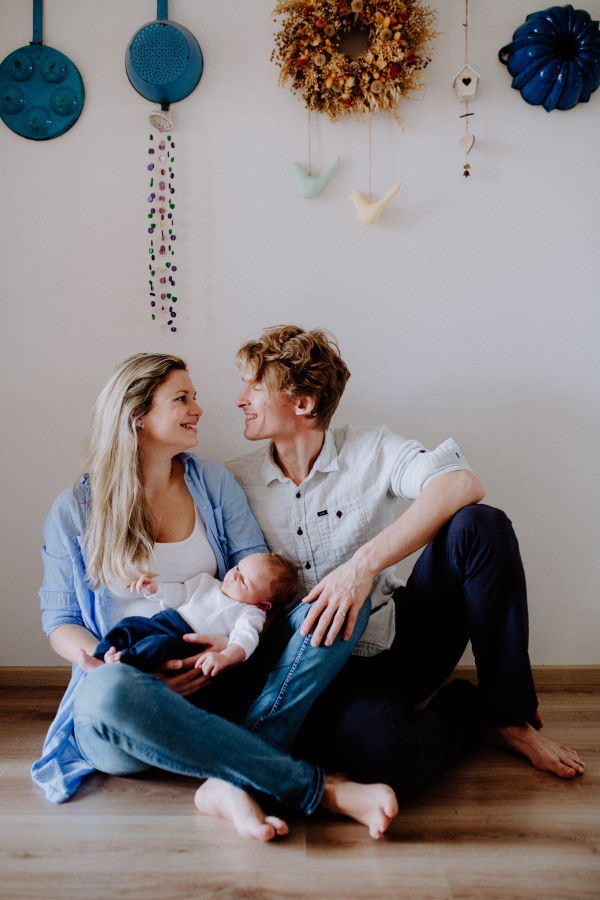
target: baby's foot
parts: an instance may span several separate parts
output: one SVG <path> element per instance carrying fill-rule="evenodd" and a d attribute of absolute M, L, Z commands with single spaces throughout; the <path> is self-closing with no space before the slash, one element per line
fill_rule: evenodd
<path fill-rule="evenodd" d="M 121 651 L 117 651 L 115 647 L 111 647 L 104 655 L 104 662 L 108 664 L 120 662 L 121 658 Z"/>
<path fill-rule="evenodd" d="M 85 672 L 89 674 L 96 668 L 104 664 L 103 661 L 96 658 L 90 655 L 82 648 L 80 648 L 77 654 L 76 659 L 77 665 Z"/>
<path fill-rule="evenodd" d="M 565 747 L 547 738 L 528 723 L 504 727 L 495 727 L 482 724 L 482 735 L 483 739 L 500 745 L 515 751 L 529 759 L 536 768 L 554 774 L 559 777 L 569 779 L 584 773 L 584 766 L 576 751 Z"/>
<path fill-rule="evenodd" d="M 365 785 L 349 781 L 344 775 L 326 776 L 324 793 L 320 804 L 330 812 L 348 816 L 368 827 L 371 837 L 378 840 L 387 829 L 392 820 L 398 814 L 398 803 L 394 792 L 391 787 L 383 784 L 373 784 Z"/>
<path fill-rule="evenodd" d="M 201 814 L 231 820 L 240 836 L 266 842 L 271 840 L 277 835 L 282 836 L 288 833 L 288 825 L 282 820 L 273 816 L 266 816 L 256 801 L 242 789 L 220 779 L 210 778 L 196 791 L 195 804 Z"/>

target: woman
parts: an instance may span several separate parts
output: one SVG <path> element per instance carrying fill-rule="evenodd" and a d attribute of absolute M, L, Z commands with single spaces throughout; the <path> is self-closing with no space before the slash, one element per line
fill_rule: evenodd
<path fill-rule="evenodd" d="M 152 601 L 130 594 L 125 585 L 141 575 L 154 575 L 156 580 L 183 581 L 205 571 L 220 578 L 243 557 L 266 550 L 263 537 L 234 478 L 222 465 L 199 461 L 188 451 L 198 443 L 197 424 L 202 414 L 184 361 L 165 354 L 136 354 L 119 366 L 97 400 L 81 481 L 58 497 L 44 525 L 44 581 L 40 593 L 44 627 L 54 651 L 74 664 L 93 653 L 99 640 L 123 615 L 151 615 L 157 610 Z M 397 811 L 394 793 L 384 785 L 355 785 L 343 778 L 325 778 L 322 770 L 293 759 L 285 752 L 225 720 L 194 707 L 183 698 L 207 682 L 194 668 L 164 680 L 123 665 L 102 665 L 85 678 L 78 665 L 45 743 L 42 758 L 33 765 L 32 776 L 53 802 L 64 802 L 74 793 L 84 776 L 97 768 L 111 774 L 133 774 L 155 765 L 166 770 L 212 779 L 197 792 L 196 804 L 202 813 L 230 818 L 241 834 L 265 841 L 288 831 L 282 819 L 267 817 L 245 789 L 258 790 L 309 814 L 320 804 L 367 824 L 373 837 L 380 837 Z M 211 636 L 195 635 L 192 640 L 222 649 Z"/>

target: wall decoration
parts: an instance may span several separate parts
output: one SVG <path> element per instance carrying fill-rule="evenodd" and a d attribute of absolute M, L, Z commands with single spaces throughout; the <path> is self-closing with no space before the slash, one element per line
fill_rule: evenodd
<path fill-rule="evenodd" d="M 477 86 L 481 77 L 468 63 L 466 63 L 457 74 L 453 82 L 458 99 L 462 102 L 467 102 L 475 99 Z"/>
<path fill-rule="evenodd" d="M 34 140 L 48 140 L 58 137 L 71 128 L 80 115 L 84 101 L 84 87 L 79 71 L 72 61 L 62 53 L 42 43 L 43 0 L 33 0 L 33 42 L 8 55 L 0 65 L 0 117 L 10 129 L 21 136 Z"/>
<path fill-rule="evenodd" d="M 376 202 L 368 202 L 360 190 L 356 190 L 347 198 L 354 204 L 359 221 L 364 225 L 372 225 L 378 220 L 385 207 L 398 192 L 403 182 L 399 181 L 394 185 L 382 199 Z"/>
<path fill-rule="evenodd" d="M 288 166 L 287 171 L 291 173 L 293 177 L 300 195 L 306 199 L 313 199 L 317 197 L 331 176 L 339 167 L 341 163 L 341 158 L 339 155 L 320 176 L 315 176 L 311 175 L 310 162 L 308 174 L 300 163 L 296 162 L 292 163 Z"/>
<path fill-rule="evenodd" d="M 525 22 L 514 32 L 513 41 L 499 50 L 499 58 L 513 77 L 512 87 L 520 91 L 522 97 L 531 105 L 543 105 L 548 113 L 554 109 L 569 110 L 581 102 L 588 102 L 592 93 L 600 86 L 600 34 L 598 21 L 592 21 L 590 14 L 582 10 L 575 10 L 570 4 L 563 7 L 557 6 L 528 15 Z"/>
<path fill-rule="evenodd" d="M 465 134 L 459 141 L 459 146 L 465 154 L 465 163 L 463 167 L 463 174 L 465 178 L 469 177 L 471 167 L 468 161 L 468 156 L 475 142 L 475 137 L 469 131 L 469 118 L 474 115 L 469 110 L 469 102 L 475 98 L 477 89 L 481 76 L 469 65 L 468 58 L 468 4 L 469 0 L 465 0 L 465 20 L 463 24 L 465 31 L 465 57 L 464 64 L 455 77 L 453 83 L 458 100 L 465 103 L 465 113 L 458 118 L 465 118 Z"/>
<path fill-rule="evenodd" d="M 143 26 L 130 41 L 126 53 L 126 72 L 134 89 L 148 100 L 160 104 L 160 108 L 152 111 L 148 117 L 150 123 L 158 132 L 158 139 L 154 143 L 154 134 L 150 135 L 148 171 L 150 175 L 150 194 L 147 200 L 151 208 L 148 214 L 150 239 L 149 290 L 152 321 L 176 333 L 177 327 L 174 322 L 177 316 L 173 306 L 177 301 L 174 291 L 176 284 L 173 275 L 178 271 L 174 259 L 176 238 L 173 211 L 176 205 L 172 198 L 175 193 L 173 162 L 175 145 L 170 134 L 164 135 L 172 130 L 170 105 L 187 97 L 197 87 L 203 72 L 203 56 L 197 40 L 186 28 L 168 19 L 168 0 L 157 0 L 157 19 Z"/>
<path fill-rule="evenodd" d="M 305 3 L 297 0 L 278 0 L 274 13 L 284 17 L 272 56 L 281 68 L 280 85 L 291 80 L 293 90 L 301 93 L 310 109 L 325 113 L 334 121 L 348 113 L 360 116 L 384 108 L 393 113 L 399 100 L 410 91 L 419 89 L 420 81 L 419 72 L 428 66 L 427 45 L 437 35 L 433 29 L 434 13 L 416 0 L 309 0 Z M 340 39 L 352 29 L 358 29 L 365 34 L 367 42 L 365 51 L 353 57 L 340 51 Z"/>
<path fill-rule="evenodd" d="M 308 112 L 308 173 L 300 163 L 295 162 L 288 166 L 287 171 L 291 173 L 293 177 L 300 195 L 306 199 L 313 199 L 317 197 L 331 176 L 337 169 L 341 162 L 341 157 L 338 156 L 320 176 L 313 176 L 311 165 L 311 111 L 309 107 Z"/>

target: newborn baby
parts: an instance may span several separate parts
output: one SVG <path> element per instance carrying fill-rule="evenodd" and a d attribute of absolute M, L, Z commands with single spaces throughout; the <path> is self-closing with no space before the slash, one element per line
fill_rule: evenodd
<path fill-rule="evenodd" d="M 226 574 L 222 583 L 205 572 L 183 583 L 156 583 L 146 576 L 129 585 L 130 589 L 160 602 L 163 610 L 150 618 L 135 616 L 122 619 L 99 643 L 93 656 L 78 663 L 88 672 L 102 663 L 125 662 L 145 672 L 152 672 L 170 659 L 187 658 L 191 646 L 183 641 L 183 635 L 192 632 L 229 637 L 228 647 L 220 652 L 207 652 L 198 659 L 196 666 L 206 675 L 214 676 L 225 669 L 248 658 L 255 651 L 268 610 L 284 605 L 295 596 L 297 588 L 297 571 L 295 565 L 277 552 L 248 555 Z"/>

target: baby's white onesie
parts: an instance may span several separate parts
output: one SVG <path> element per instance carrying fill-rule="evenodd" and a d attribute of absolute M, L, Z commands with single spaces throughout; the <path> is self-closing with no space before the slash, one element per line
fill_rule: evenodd
<path fill-rule="evenodd" d="M 183 583 L 158 583 L 158 589 L 151 599 L 159 601 L 162 609 L 174 608 L 190 626 L 190 631 L 207 634 L 216 634 L 229 637 L 229 645 L 236 644 L 244 649 L 247 659 L 257 647 L 266 616 L 266 612 L 256 606 L 232 600 L 221 591 L 222 583 L 207 573 L 202 573 Z"/>

